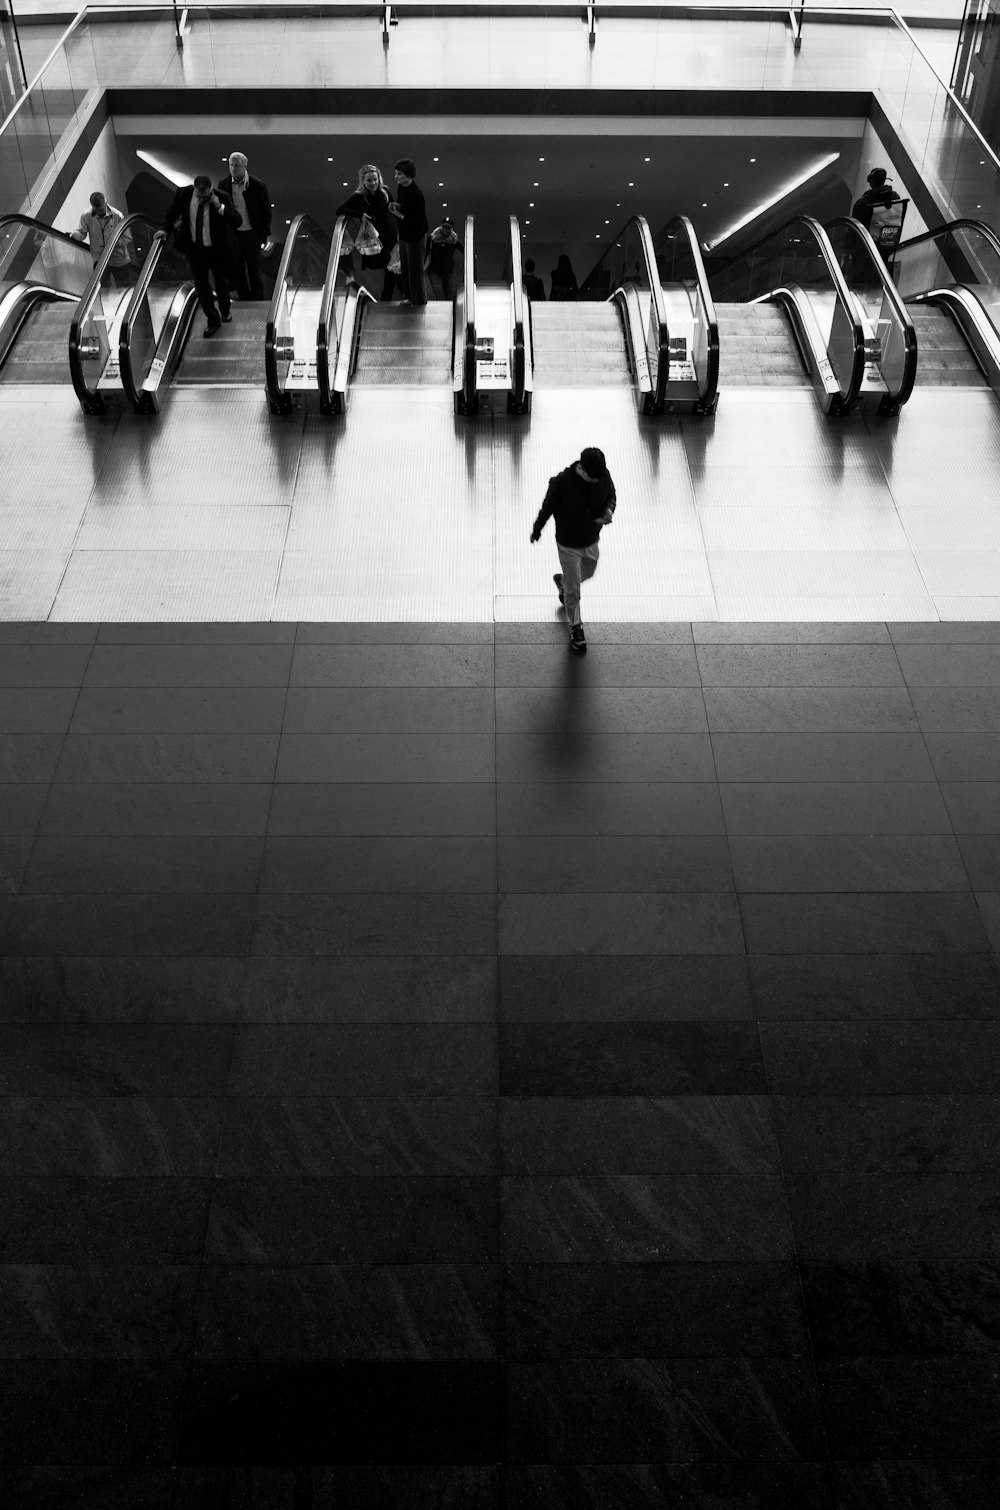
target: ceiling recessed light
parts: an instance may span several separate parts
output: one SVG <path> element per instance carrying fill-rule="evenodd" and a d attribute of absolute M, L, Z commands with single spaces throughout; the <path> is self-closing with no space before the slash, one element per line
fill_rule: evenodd
<path fill-rule="evenodd" d="M 542 157 L 539 157 L 538 161 L 540 162 L 544 162 L 546 158 Z"/>
<path fill-rule="evenodd" d="M 348 187 L 348 182 L 346 181 L 343 182 L 343 187 Z"/>
<path fill-rule="evenodd" d="M 628 187 L 632 187 L 634 186 L 634 182 L 630 181 L 628 185 Z"/>
<path fill-rule="evenodd" d="M 606 219 L 604 223 L 606 224 L 604 225 L 609 225 L 610 223 L 610 221 Z"/>
<path fill-rule="evenodd" d="M 752 156 L 749 160 L 750 163 L 755 163 L 757 158 L 753 157 Z"/>
<path fill-rule="evenodd" d="M 724 182 L 723 185 L 723 187 L 729 187 L 729 183 L 728 182 Z"/>
<path fill-rule="evenodd" d="M 444 185 L 443 182 L 439 182 L 438 186 L 441 187 L 445 186 Z"/>
<path fill-rule="evenodd" d="M 435 163 L 439 161 L 439 157 L 434 157 L 433 160 Z"/>
<path fill-rule="evenodd" d="M 707 208 L 708 207 L 707 202 L 703 202 L 702 206 L 703 208 Z"/>
<path fill-rule="evenodd" d="M 647 163 L 651 161 L 650 157 L 647 157 L 643 160 Z"/>
<path fill-rule="evenodd" d="M 538 187 L 540 182 L 536 181 L 533 184 L 534 187 Z"/>

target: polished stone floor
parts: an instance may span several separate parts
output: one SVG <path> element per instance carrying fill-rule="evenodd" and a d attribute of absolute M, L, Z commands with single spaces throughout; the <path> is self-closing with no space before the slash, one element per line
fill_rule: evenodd
<path fill-rule="evenodd" d="M 14 1507 L 319 1510 L 646 1510 L 666 1505 L 757 1510 L 993 1510 L 1000 1457 L 1000 1170 L 1000 630 L 995 623 L 593 623 L 587 659 L 569 659 L 553 602 L 548 622 L 154 624 L 10 623 L 0 626 L 0 1046 L 0 1503 Z"/>

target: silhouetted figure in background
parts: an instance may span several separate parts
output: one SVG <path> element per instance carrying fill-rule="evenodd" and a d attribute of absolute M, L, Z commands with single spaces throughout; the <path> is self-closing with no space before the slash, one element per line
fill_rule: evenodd
<path fill-rule="evenodd" d="M 530 300 L 545 302 L 545 293 L 543 281 L 535 273 L 535 262 L 532 258 L 524 262 L 522 278 L 522 285 L 525 293 Z"/>
<path fill-rule="evenodd" d="M 897 202 L 901 198 L 887 181 L 886 169 L 875 168 L 866 176 L 869 187 L 855 203 L 851 213 L 866 229 L 870 230 L 874 211 L 880 207 L 887 207 Z"/>
<path fill-rule="evenodd" d="M 453 302 L 456 296 L 458 277 L 457 258 L 464 254 L 451 217 L 446 217 L 431 233 L 428 244 L 425 267 L 435 297 Z"/>
<path fill-rule="evenodd" d="M 561 254 L 558 259 L 556 268 L 551 272 L 551 281 L 550 300 L 555 301 L 575 301 L 578 297 L 578 286 L 569 258 L 566 254 Z"/>

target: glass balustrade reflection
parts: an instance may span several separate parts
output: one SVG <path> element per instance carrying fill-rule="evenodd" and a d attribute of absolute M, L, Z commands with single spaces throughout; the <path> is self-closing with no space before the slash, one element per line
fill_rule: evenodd
<path fill-rule="evenodd" d="M 916 361 L 916 345 L 911 323 L 897 292 L 893 289 L 886 266 L 867 238 L 850 219 L 842 218 L 826 226 L 826 232 L 864 331 L 867 359 L 875 361 L 890 395 L 908 394 L 911 389 Z"/>
<path fill-rule="evenodd" d="M 331 235 L 307 215 L 297 219 L 291 230 L 292 242 L 283 260 L 284 278 L 277 289 L 272 310 L 274 325 L 274 357 L 279 391 L 283 391 L 294 376 L 300 376 L 314 385 L 318 327 L 331 248 Z M 346 285 L 349 260 L 341 259 L 337 274 L 338 289 Z"/>
<path fill-rule="evenodd" d="M 50 228 L 22 217 L 11 217 L 0 221 L 0 298 L 19 283 L 27 283 L 50 287 L 69 294 L 82 295 L 93 272 L 93 263 L 88 246 Z"/>
<path fill-rule="evenodd" d="M 995 327 L 1000 329 L 1000 250 L 988 228 L 979 229 L 974 225 L 963 224 L 925 235 L 901 246 L 897 251 L 895 271 L 897 285 L 905 298 L 931 289 L 961 285 L 972 290 L 988 313 Z"/>
<path fill-rule="evenodd" d="M 129 316 L 128 378 L 136 391 L 141 389 L 150 372 L 168 320 L 181 314 L 178 305 L 184 302 L 183 286 L 192 287 L 188 261 L 174 246 L 172 242 L 153 235 L 150 263 L 142 280 L 145 286 Z"/>

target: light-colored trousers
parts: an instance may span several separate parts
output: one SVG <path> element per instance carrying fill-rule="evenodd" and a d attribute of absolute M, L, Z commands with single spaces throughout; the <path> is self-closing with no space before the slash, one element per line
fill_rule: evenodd
<path fill-rule="evenodd" d="M 599 543 L 582 548 L 572 548 L 556 543 L 562 569 L 564 605 L 567 622 L 572 626 L 581 622 L 580 605 L 581 584 L 592 577 L 596 571 L 599 557 Z"/>

